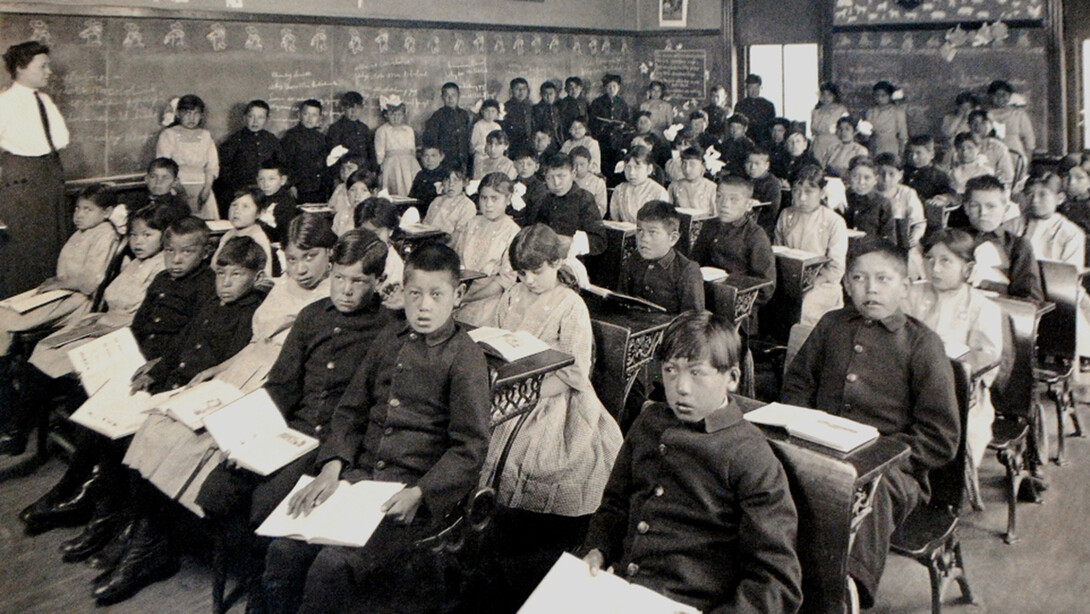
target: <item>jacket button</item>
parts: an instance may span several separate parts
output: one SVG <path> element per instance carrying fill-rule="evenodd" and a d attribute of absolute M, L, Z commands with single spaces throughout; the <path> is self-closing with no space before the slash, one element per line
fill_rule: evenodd
<path fill-rule="evenodd" d="M 855 383 L 858 379 L 858 375 L 854 373 L 849 373 L 846 377 L 846 381 L 850 383 Z"/>
<path fill-rule="evenodd" d="M 645 521 L 640 521 L 637 525 L 636 529 L 638 533 L 642 534 L 646 534 L 649 530 L 649 524 Z"/>
<path fill-rule="evenodd" d="M 862 353 L 864 349 L 862 345 L 856 344 L 853 348 L 854 352 L 858 354 L 858 353 Z"/>
<path fill-rule="evenodd" d="M 381 460 L 380 460 L 376 462 L 375 467 L 380 470 L 384 469 L 386 465 L 385 461 Z"/>
<path fill-rule="evenodd" d="M 397 407 L 401 404 L 400 403 L 399 399 L 395 398 L 391 398 L 389 401 L 389 405 L 392 407 Z"/>
<path fill-rule="evenodd" d="M 386 427 L 384 430 L 384 434 L 388 436 L 393 434 L 394 430 L 393 427 Z"/>
<path fill-rule="evenodd" d="M 331 361 L 327 363 L 326 368 L 329 370 L 331 370 L 335 368 L 335 362 Z"/>
<path fill-rule="evenodd" d="M 316 434 L 317 433 L 321 433 L 323 429 L 322 425 L 317 425 L 314 430 Z"/>
<path fill-rule="evenodd" d="M 627 566 L 626 571 L 628 576 L 634 576 L 638 573 L 639 569 L 638 565 L 634 563 L 631 563 Z"/>
<path fill-rule="evenodd" d="M 195 349 L 199 350 L 202 349 L 203 345 L 202 343 L 198 343 L 195 345 Z"/>
<path fill-rule="evenodd" d="M 336 327 L 333 329 L 333 333 L 336 334 L 340 334 L 342 331 L 341 327 Z"/>
<path fill-rule="evenodd" d="M 186 362 L 183 361 L 178 364 L 178 368 L 183 368 L 186 366 Z"/>
<path fill-rule="evenodd" d="M 659 485 L 655 487 L 654 491 L 654 495 L 657 497 L 662 497 L 664 494 L 664 487 L 660 485 Z"/>
<path fill-rule="evenodd" d="M 667 446 L 664 444 L 660 444 L 658 448 L 660 455 L 665 456 L 667 451 Z"/>
<path fill-rule="evenodd" d="M 160 323 L 162 322 L 162 318 L 160 317 L 156 317 L 152 320 L 156 323 Z"/>

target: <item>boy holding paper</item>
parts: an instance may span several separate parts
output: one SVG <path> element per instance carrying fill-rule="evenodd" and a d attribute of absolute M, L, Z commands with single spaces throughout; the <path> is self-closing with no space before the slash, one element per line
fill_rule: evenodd
<path fill-rule="evenodd" d="M 784 471 L 759 429 L 743 419 L 744 410 L 754 408 L 756 402 L 733 395 L 739 383 L 740 340 L 733 324 L 706 311 L 689 311 L 679 316 L 666 331 L 656 357 L 661 360 L 667 403 L 653 403 L 636 419 L 617 457 L 599 509 L 592 518 L 582 550 L 592 573 L 610 564 L 623 578 L 706 612 L 795 612 L 801 601 L 801 571 L 795 550 L 797 515 Z"/>
<path fill-rule="evenodd" d="M 888 550 L 890 535 L 918 504 L 929 499 L 928 471 L 947 463 L 954 457 L 959 439 L 959 425 L 952 370 L 941 339 L 920 321 L 901 312 L 908 294 L 907 257 L 904 251 L 886 240 L 867 238 L 853 248 L 844 283 L 853 305 L 824 314 L 784 374 L 783 402 L 817 409 L 876 427 L 882 435 L 900 440 L 912 448 L 909 466 L 891 468 L 880 483 L 874 498 L 874 513 L 866 517 L 855 538 L 848 569 L 863 608 L 872 608 Z"/>
<path fill-rule="evenodd" d="M 289 539 L 277 539 L 270 545 L 263 582 L 271 612 L 299 612 L 344 612 L 357 610 L 368 598 L 379 598 L 407 612 L 419 611 L 421 597 L 408 598 L 376 580 L 383 572 L 404 570 L 413 542 L 429 534 L 476 485 L 488 443 L 489 385 L 484 353 L 451 317 L 464 291 L 459 279 L 460 260 L 451 248 L 433 244 L 416 249 L 407 260 L 404 277 L 406 322 L 388 327 L 374 344 L 334 412 L 331 431 L 318 453 L 319 477 L 289 499 L 289 514 L 304 514 L 328 500 L 342 478 L 354 483 L 362 479 L 406 483 L 406 487 L 381 506 L 386 518 L 364 548 L 320 547 Z"/>

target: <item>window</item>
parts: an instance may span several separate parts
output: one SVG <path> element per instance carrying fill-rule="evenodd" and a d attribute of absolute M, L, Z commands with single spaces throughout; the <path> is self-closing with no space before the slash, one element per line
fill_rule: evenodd
<path fill-rule="evenodd" d="M 787 45 L 754 45 L 749 47 L 749 73 L 760 75 L 763 81 L 762 95 L 773 103 L 779 115 L 794 121 L 808 122 L 812 110 L 818 101 L 819 79 L 819 53 L 817 44 L 791 44 Z"/>

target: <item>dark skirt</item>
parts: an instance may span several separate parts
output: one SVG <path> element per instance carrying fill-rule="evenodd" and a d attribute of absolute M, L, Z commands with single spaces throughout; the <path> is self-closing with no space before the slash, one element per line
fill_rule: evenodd
<path fill-rule="evenodd" d="M 6 224 L 6 240 L 0 243 L 0 297 L 7 297 L 35 287 L 44 280 L 55 275 L 58 256 L 66 238 L 70 217 L 65 203 L 63 170 L 57 156 L 25 157 L 0 151 L 0 223 Z"/>

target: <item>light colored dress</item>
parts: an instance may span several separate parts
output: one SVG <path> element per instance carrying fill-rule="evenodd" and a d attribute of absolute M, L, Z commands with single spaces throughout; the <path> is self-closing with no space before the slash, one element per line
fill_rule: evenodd
<path fill-rule="evenodd" d="M 909 136 L 905 108 L 895 103 L 883 106 L 872 106 L 865 112 L 865 119 L 873 124 L 874 129 L 870 139 L 870 152 L 876 156 L 882 153 L 891 153 L 897 156 L 898 160 L 902 159 Z"/>
<path fill-rule="evenodd" d="M 989 109 L 988 114 L 998 135 L 1003 133 L 1002 140 L 1010 149 L 1018 152 L 1027 160 L 1027 164 L 1036 148 L 1036 138 L 1033 126 L 1025 109 L 1021 107 L 1007 105 L 1006 107 Z"/>
<path fill-rule="evenodd" d="M 1014 163 L 1006 143 L 995 137 L 988 137 L 983 140 L 980 150 L 993 172 L 1001 182 L 1010 189 L 1014 185 L 1015 177 L 1015 170 Z"/>
<path fill-rule="evenodd" d="M 937 293 L 929 282 L 916 282 L 911 288 L 905 307 L 906 313 L 917 318 L 938 334 L 945 344 L 967 344 L 971 351 L 966 360 L 974 370 L 998 361 L 1002 353 L 1004 320 L 999 306 L 966 283 L 953 292 Z M 979 466 L 992 438 L 992 424 L 994 420 L 994 408 L 991 403 L 989 389 L 997 374 L 997 370 L 993 369 L 981 377 L 972 393 L 972 401 L 966 426 L 968 454 L 974 469 Z"/>
<path fill-rule="evenodd" d="M 608 209 L 608 190 L 604 178 L 594 173 L 589 172 L 581 178 L 577 177 L 574 180 L 575 184 L 592 194 L 599 209 L 601 216 L 605 219 Z"/>
<path fill-rule="evenodd" d="M 7 355 L 15 332 L 25 331 L 48 325 L 64 326 L 81 318 L 91 307 L 90 298 L 104 278 L 108 265 L 115 252 L 119 239 L 116 229 L 109 221 L 103 221 L 94 227 L 74 232 L 61 249 L 57 262 L 56 276 L 79 288 L 67 297 L 41 306 L 23 313 L 0 307 L 0 356 Z"/>
<path fill-rule="evenodd" d="M 214 194 L 210 192 L 209 197 L 202 206 L 196 202 L 206 180 L 206 173 L 210 173 L 214 179 L 219 173 L 219 161 L 216 146 L 209 131 L 203 128 L 189 129 L 176 125 L 162 131 L 159 136 L 156 148 L 156 156 L 170 158 L 179 165 L 178 179 L 185 189 L 192 213 L 204 219 L 212 220 L 219 219 L 218 209 Z"/>
<path fill-rule="evenodd" d="M 851 160 L 858 156 L 869 156 L 870 153 L 867 148 L 856 142 L 853 141 L 848 143 L 843 143 L 839 142 L 826 152 L 826 158 L 818 158 L 823 168 L 832 168 L 838 176 L 842 178 L 846 177 Z"/>
<path fill-rule="evenodd" d="M 820 105 L 814 108 L 811 113 L 811 130 L 813 137 L 811 147 L 811 154 L 818 160 L 822 160 L 824 156 L 840 142 L 836 135 L 836 128 L 838 120 L 849 112 L 845 106 L 839 103 L 835 103 L 828 105 Z"/>
<path fill-rule="evenodd" d="M 560 153 L 567 154 L 576 147 L 581 146 L 585 147 L 589 150 L 591 157 L 589 168 L 590 173 L 598 174 L 602 174 L 600 147 L 598 141 L 586 134 L 583 138 L 577 140 L 569 138 L 563 144 L 560 149 Z"/>
<path fill-rule="evenodd" d="M 716 183 L 704 177 L 700 177 L 694 182 L 683 180 L 671 183 L 668 191 L 671 202 L 678 208 L 697 210 L 701 212 L 698 217 L 716 217 L 716 203 L 715 199 L 717 187 Z"/>
<path fill-rule="evenodd" d="M 585 303 L 572 289 L 561 285 L 539 296 L 532 293 L 522 284 L 516 284 L 502 295 L 495 324 L 502 328 L 527 331 L 557 350 L 573 355 L 575 364 L 545 376 L 558 379 L 569 387 L 566 392 L 542 399 L 525 422 L 509 453 L 500 483 L 499 500 L 504 506 L 536 512 L 570 516 L 588 515 L 596 510 L 622 440 L 620 429 L 597 397 L 590 382 L 592 339 L 591 321 Z M 482 486 L 490 483 L 503 447 L 517 420 L 509 420 L 495 427 L 481 478 Z"/>
<path fill-rule="evenodd" d="M 649 111 L 651 114 L 650 119 L 652 123 L 652 131 L 661 136 L 664 129 L 668 127 L 672 122 L 674 117 L 674 107 L 667 101 L 660 99 L 649 99 L 640 103 L 639 108 L 642 111 Z"/>
<path fill-rule="evenodd" d="M 507 216 L 503 216 L 491 222 L 481 214 L 470 220 L 455 247 L 465 269 L 479 272 L 489 276 L 472 283 L 484 285 L 495 279 L 505 291 L 515 284 L 516 274 L 510 264 L 508 253 L 511 242 L 521 228 Z M 491 325 L 495 318 L 495 314 L 501 295 L 494 296 L 470 302 L 464 302 L 455 314 L 456 320 L 477 326 Z"/>
<path fill-rule="evenodd" d="M 487 144 L 487 135 L 493 131 L 498 130 L 502 130 L 502 126 L 497 122 L 492 122 L 481 119 L 474 123 L 471 133 L 470 145 L 473 152 L 474 167 L 475 173 L 478 166 L 487 156 L 485 152 L 485 148 Z"/>
<path fill-rule="evenodd" d="M 444 195 L 437 197 L 429 206 L 423 222 L 426 225 L 434 227 L 451 234 L 451 244 L 457 244 L 460 235 L 466 226 L 477 214 L 476 205 L 464 194 L 458 194 L 452 197 Z"/>
<path fill-rule="evenodd" d="M 666 189 L 652 179 L 648 179 L 639 184 L 633 184 L 627 181 L 616 186 L 612 195 L 610 203 L 610 219 L 620 221 L 635 223 L 638 212 L 643 205 L 652 200 L 658 200 L 669 201 L 670 197 Z"/>
<path fill-rule="evenodd" d="M 511 180 L 515 180 L 518 175 L 515 165 L 508 157 L 502 156 L 494 159 L 484 156 L 479 158 L 475 158 L 473 176 L 474 179 L 480 179 L 494 172 L 499 172 L 508 176 Z"/>
<path fill-rule="evenodd" d="M 794 207 L 788 207 L 781 212 L 774 234 L 773 245 L 780 245 L 826 256 L 830 258 L 816 278 L 814 286 L 802 299 L 800 325 L 812 328 L 825 313 L 843 306 L 841 282 L 845 269 L 848 244 L 847 230 L 844 218 L 831 209 L 823 206 L 810 213 L 802 213 Z"/>
<path fill-rule="evenodd" d="M 416 157 L 416 136 L 412 127 L 404 124 L 396 126 L 384 123 L 375 130 L 375 145 L 376 159 L 382 168 L 381 183 L 390 195 L 408 196 L 415 175 L 421 169 Z"/>
<path fill-rule="evenodd" d="M 232 228 L 224 233 L 220 240 L 211 260 L 212 267 L 215 266 L 219 255 L 223 248 L 230 239 L 237 237 L 244 236 L 253 239 L 263 251 L 266 257 L 264 273 L 267 278 L 272 279 L 273 269 L 273 256 L 271 246 L 268 237 L 264 231 L 257 223 L 241 229 Z"/>
<path fill-rule="evenodd" d="M 79 326 L 89 324 L 92 319 L 99 325 L 115 330 L 131 325 L 136 312 L 143 301 L 148 287 L 155 277 L 165 269 L 164 257 L 160 254 L 156 254 L 143 260 L 131 260 L 125 264 L 117 276 L 104 290 L 104 300 L 109 311 L 99 314 L 88 314 L 58 331 L 35 346 L 30 361 L 34 366 L 51 378 L 57 378 L 75 372 L 68 356 L 69 351 L 91 342 L 94 338 L 79 340 L 54 349 L 48 347 L 51 339 L 58 335 L 66 333 Z"/>

